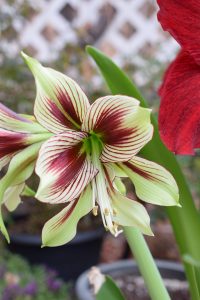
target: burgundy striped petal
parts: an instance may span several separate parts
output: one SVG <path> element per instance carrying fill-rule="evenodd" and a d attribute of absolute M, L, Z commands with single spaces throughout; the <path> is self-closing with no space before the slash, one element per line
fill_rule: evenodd
<path fill-rule="evenodd" d="M 184 1 L 178 0 L 157 0 L 160 9 L 158 13 L 158 19 L 162 26 L 164 30 L 168 31 L 177 41 L 183 48 L 186 51 L 193 57 L 197 64 L 200 64 L 200 0 L 188 0 Z"/>
<path fill-rule="evenodd" d="M 6 165 L 14 154 L 23 149 L 27 146 L 27 134 L 23 133 L 18 133 L 6 130 L 0 130 L 0 169 Z"/>
<path fill-rule="evenodd" d="M 58 203 L 63 203 L 74 199 L 78 196 L 97 173 L 97 171 L 90 161 L 82 150 L 82 141 L 88 134 L 74 131 L 66 131 L 66 132 L 53 137 L 43 144 L 39 153 L 39 157 L 37 161 L 36 172 L 39 176 L 41 180 L 36 196 L 41 202 Z"/>
<path fill-rule="evenodd" d="M 80 129 L 82 122 L 89 107 L 89 102 L 86 96 L 79 86 L 71 79 L 63 74 L 56 71 L 52 69 L 43 67 L 39 62 L 34 59 L 24 54 L 23 55 L 24 58 L 31 70 L 34 76 L 36 81 L 37 95 L 34 110 L 35 115 L 39 123 L 49 130 L 54 133 L 60 133 L 67 129 L 71 129 L 75 130 Z"/>
<path fill-rule="evenodd" d="M 150 110 L 139 107 L 139 101 L 127 96 L 118 95 L 116 96 L 109 96 L 103 97 L 95 101 L 90 108 L 83 123 L 82 130 L 88 132 L 94 132 L 100 136 L 104 144 L 104 148 L 100 159 L 104 162 L 126 161 L 139 152 L 142 147 L 152 138 L 153 128 L 150 122 Z"/>
<path fill-rule="evenodd" d="M 63 210 L 48 221 L 44 226 L 42 233 L 42 238 L 43 246 L 47 246 L 51 247 L 58 246 L 62 245 L 68 242 L 75 236 L 77 228 L 77 224 L 80 219 L 81 218 L 92 210 L 92 193 L 90 185 L 83 191 L 83 192 L 79 198 L 72 201 Z"/>
<path fill-rule="evenodd" d="M 135 156 L 130 161 L 121 163 L 119 166 L 126 172 L 128 176 L 134 184 L 136 193 L 139 198 L 140 199 L 149 203 L 168 206 L 175 205 L 179 205 L 179 193 L 177 185 L 172 175 L 164 168 L 158 164 L 139 157 Z"/>
<path fill-rule="evenodd" d="M 34 122 L 27 118 L 21 116 L 8 108 L 1 103 L 0 104 L 0 128 L 3 129 L 11 131 L 25 133 L 30 132 L 35 133 L 39 133 L 44 131 L 44 128 L 40 125 L 38 123 Z"/>

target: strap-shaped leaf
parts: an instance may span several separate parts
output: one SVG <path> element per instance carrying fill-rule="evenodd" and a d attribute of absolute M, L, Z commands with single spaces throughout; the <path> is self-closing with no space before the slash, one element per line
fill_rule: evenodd
<path fill-rule="evenodd" d="M 185 254 L 183 257 L 184 262 L 188 264 L 192 267 L 193 271 L 194 280 L 196 283 L 196 293 L 200 299 L 200 263 L 199 259 L 198 261 L 188 254 Z"/>
<path fill-rule="evenodd" d="M 105 280 L 101 287 L 96 295 L 96 300 L 108 300 L 106 299 L 113 300 L 125 300 L 124 296 L 122 292 L 111 277 L 107 275 L 106 277 L 105 275 Z"/>

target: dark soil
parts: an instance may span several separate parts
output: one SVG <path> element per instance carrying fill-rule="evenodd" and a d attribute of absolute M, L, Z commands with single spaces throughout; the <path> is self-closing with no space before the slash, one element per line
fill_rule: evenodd
<path fill-rule="evenodd" d="M 122 290 L 124 294 L 126 300 L 150 300 L 150 298 L 146 289 L 144 285 L 144 281 L 142 277 L 138 276 L 134 276 L 129 274 L 124 274 L 123 277 L 117 276 L 112 276 L 114 280 L 115 280 L 117 284 Z M 189 300 L 190 298 L 189 296 L 188 285 L 186 281 L 182 281 L 174 279 L 166 279 L 168 278 L 164 279 L 165 286 L 166 286 L 168 290 L 172 300 Z"/>

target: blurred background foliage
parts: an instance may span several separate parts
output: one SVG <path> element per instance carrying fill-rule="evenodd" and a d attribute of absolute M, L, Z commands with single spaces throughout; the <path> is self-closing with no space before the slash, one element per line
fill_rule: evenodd
<path fill-rule="evenodd" d="M 44 300 L 44 299 L 53 300 L 57 299 L 60 300 L 72 300 L 70 293 L 70 286 L 67 284 L 57 276 L 56 272 L 45 267 L 41 266 L 31 266 L 24 259 L 17 255 L 13 255 L 6 251 L 4 251 L 0 257 L 0 294 L 1 300 Z"/>

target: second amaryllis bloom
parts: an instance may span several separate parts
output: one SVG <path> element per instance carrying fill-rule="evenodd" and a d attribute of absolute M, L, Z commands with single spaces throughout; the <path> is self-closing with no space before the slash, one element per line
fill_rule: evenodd
<path fill-rule="evenodd" d="M 37 123 L 34 117 L 28 116 L 22 116 L 16 113 L 9 109 L 0 102 L 0 170 L 5 166 L 11 162 L 10 168 L 5 176 L 0 181 L 0 187 L 2 195 L 0 198 L 0 204 L 4 202 L 9 210 L 13 210 L 17 205 L 19 201 L 16 200 L 23 189 L 25 184 L 25 180 L 31 175 L 34 169 L 34 164 L 40 147 L 42 142 L 49 138 L 52 134 L 48 132 L 44 127 Z M 14 158 L 20 153 L 22 153 L 22 162 L 19 166 L 17 170 L 17 174 L 13 175 L 13 180 L 9 179 L 8 184 L 4 184 L 6 191 L 5 195 L 4 193 L 2 183 L 5 182 L 10 173 L 10 169 L 12 169 L 13 162 Z M 27 176 L 21 176 L 21 179 L 14 177 L 21 172 L 27 173 Z M 5 187 L 8 185 L 10 188 Z M 27 172 L 24 170 L 27 169 Z M 15 199 L 13 202 L 13 198 Z"/>
<path fill-rule="evenodd" d="M 161 137 L 167 148 L 176 154 L 189 155 L 194 155 L 195 149 L 200 148 L 200 88 L 199 90 L 200 77 L 200 1 L 192 0 L 181 1 L 179 0 L 157 0 L 159 6 L 158 19 L 164 30 L 168 31 L 181 46 L 181 50 L 175 59 L 168 68 L 165 74 L 159 93 L 161 97 L 161 103 L 159 113 L 159 129 Z"/>
<path fill-rule="evenodd" d="M 175 180 L 167 170 L 155 163 L 136 156 L 141 149 L 152 138 L 153 130 L 150 120 L 150 110 L 139 106 L 139 101 L 130 97 L 120 95 L 103 97 L 98 99 L 91 105 L 80 87 L 70 78 L 52 69 L 43 67 L 38 61 L 23 54 L 25 60 L 33 73 L 36 81 L 37 93 L 34 111 L 37 121 L 55 135 L 42 145 L 36 165 L 36 172 L 40 178 L 40 184 L 36 196 L 40 201 L 53 204 L 66 203 L 66 207 L 62 211 L 47 222 L 43 228 L 42 239 L 44 246 L 58 246 L 70 241 L 76 233 L 78 220 L 92 210 L 94 215 L 101 214 L 105 228 L 116 236 L 122 231 L 123 226 L 132 226 L 138 228 L 145 234 L 152 235 L 149 216 L 143 205 L 136 201 L 128 198 L 120 192 L 116 178 L 129 177 L 135 186 L 136 195 L 143 201 L 161 205 L 178 205 L 178 190 Z"/>
<path fill-rule="evenodd" d="M 0 170 L 9 163 L 9 166 L 7 171 L 0 181 L 0 230 L 9 241 L 9 239 L 1 214 L 1 205 L 4 204 L 11 212 L 17 207 L 20 202 L 20 196 L 25 186 L 25 182 L 31 175 L 33 173 L 38 152 L 41 146 L 42 142 L 49 138 L 52 134 L 46 131 L 46 129 L 36 122 L 34 117 L 26 116 L 22 116 L 12 111 L 0 103 Z"/>

